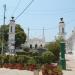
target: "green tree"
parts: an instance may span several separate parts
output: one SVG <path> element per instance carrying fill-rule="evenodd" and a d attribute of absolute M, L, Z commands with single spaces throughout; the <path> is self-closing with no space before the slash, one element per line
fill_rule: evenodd
<path fill-rule="evenodd" d="M 43 62 L 44 64 L 48 63 L 52 63 L 54 58 L 54 56 L 52 52 L 50 51 L 46 51 L 44 52 L 43 52 L 42 56 Z"/>
<path fill-rule="evenodd" d="M 32 57 L 30 57 L 29 61 L 28 59 L 28 64 L 36 64 L 36 60 Z"/>
<path fill-rule="evenodd" d="M 48 48 L 48 50 L 52 52 L 54 55 L 54 62 L 58 62 L 59 61 L 60 53 L 60 45 L 58 41 L 54 41 L 56 42 L 50 42 L 47 46 L 46 44 L 46 48 Z"/>
<path fill-rule="evenodd" d="M 26 38 L 26 34 L 19 24 L 16 24 L 16 34 L 15 38 L 16 36 L 15 41 L 16 41 L 15 44 L 16 47 L 20 47 L 22 43 L 23 44 L 25 42 Z M 0 39 L 2 39 L 4 40 L 4 44 L 7 45 L 8 39 L 9 26 L 10 25 L 2 25 L 0 28 Z M 2 35 L 4 35 L 3 38 L 2 37 Z"/>
<path fill-rule="evenodd" d="M 22 29 L 20 25 L 17 24 L 16 27 L 16 39 L 15 37 L 16 41 L 16 45 L 15 43 L 16 47 L 18 47 L 25 42 L 26 38 L 26 34 L 23 29 Z"/>

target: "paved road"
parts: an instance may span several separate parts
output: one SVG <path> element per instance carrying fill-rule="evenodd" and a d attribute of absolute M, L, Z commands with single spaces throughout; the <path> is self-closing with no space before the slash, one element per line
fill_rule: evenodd
<path fill-rule="evenodd" d="M 63 75 L 75 75 L 75 55 L 71 54 L 66 54 L 66 61 L 67 59 L 66 64 L 67 70 L 63 71 Z"/>

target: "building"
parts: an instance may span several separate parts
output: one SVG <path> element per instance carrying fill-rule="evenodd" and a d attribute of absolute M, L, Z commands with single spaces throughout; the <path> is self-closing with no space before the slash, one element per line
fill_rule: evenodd
<path fill-rule="evenodd" d="M 32 38 L 34 39 L 29 39 L 28 45 L 29 43 L 28 47 L 31 48 L 38 48 L 46 46 L 45 45 L 45 41 L 41 40 L 43 39 L 36 38 Z"/>
<path fill-rule="evenodd" d="M 27 39 L 24 45 L 26 47 L 28 47 L 32 49 L 41 48 L 41 47 L 44 48 L 45 44 L 45 40 L 44 31 L 44 27 L 43 30 L 43 35 L 41 39 L 39 38 L 32 38 L 32 40 L 29 36 L 29 27 L 28 29 L 28 34 Z"/>

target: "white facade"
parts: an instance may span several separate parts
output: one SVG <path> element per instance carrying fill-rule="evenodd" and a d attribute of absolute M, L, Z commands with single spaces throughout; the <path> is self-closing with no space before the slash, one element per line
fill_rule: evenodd
<path fill-rule="evenodd" d="M 46 46 L 45 45 L 45 41 L 41 40 L 43 39 L 34 38 L 33 39 L 29 39 L 29 41 L 25 43 L 25 47 L 26 46 L 30 48 L 38 48 Z"/>
<path fill-rule="evenodd" d="M 8 44 L 9 52 L 12 53 L 14 53 L 15 49 L 15 26 L 16 26 L 14 18 L 12 16 L 12 20 L 10 20 L 9 27 L 9 31 Z"/>
<path fill-rule="evenodd" d="M 45 37 L 44 33 L 44 29 L 43 27 L 42 38 L 33 38 L 31 39 L 29 35 L 30 29 L 28 27 L 28 33 L 26 41 L 24 45 L 24 47 L 34 48 L 38 48 L 46 46 L 45 45 Z"/>

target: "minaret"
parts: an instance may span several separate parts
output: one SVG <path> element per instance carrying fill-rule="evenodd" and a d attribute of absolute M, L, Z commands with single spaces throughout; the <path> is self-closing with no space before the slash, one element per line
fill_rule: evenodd
<path fill-rule="evenodd" d="M 42 37 L 42 47 L 46 46 L 45 45 L 45 34 L 44 30 L 45 30 L 43 26 Z"/>
<path fill-rule="evenodd" d="M 10 19 L 9 28 L 9 33 L 8 42 L 8 46 L 10 54 L 14 54 L 15 52 L 15 25 L 16 27 L 15 21 L 13 16 L 11 21 Z"/>
<path fill-rule="evenodd" d="M 25 44 L 26 47 L 29 47 L 29 39 L 30 41 L 29 37 L 30 29 L 28 27 L 28 31 Z"/>
<path fill-rule="evenodd" d="M 59 37 L 62 37 L 60 38 L 65 39 L 65 24 L 62 17 L 61 19 L 60 17 L 59 28 Z"/>
<path fill-rule="evenodd" d="M 45 34 L 44 30 L 45 30 L 43 26 L 43 30 L 42 37 L 44 43 L 45 41 Z"/>

